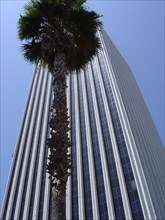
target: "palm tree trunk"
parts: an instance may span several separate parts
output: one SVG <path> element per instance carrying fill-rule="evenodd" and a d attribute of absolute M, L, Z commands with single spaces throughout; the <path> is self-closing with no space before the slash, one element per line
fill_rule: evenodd
<path fill-rule="evenodd" d="M 58 198 L 57 194 L 54 187 L 52 189 L 52 214 L 51 212 L 52 216 L 52 220 L 65 220 L 66 218 L 66 194 L 63 194 L 62 197 Z"/>
<path fill-rule="evenodd" d="M 66 81 L 66 77 L 67 73 L 65 65 L 65 60 L 63 55 L 59 53 L 59 55 L 55 57 L 54 61 L 53 84 L 53 97 L 52 106 L 51 110 L 52 114 L 50 121 L 50 137 L 48 140 L 48 146 L 50 149 L 49 161 L 47 167 L 48 172 L 50 173 L 52 194 L 52 220 L 66 220 L 66 201 L 65 203 L 66 197 L 66 185 L 69 174 L 68 170 L 70 167 L 70 157 L 68 154 L 68 149 L 70 146 L 70 142 L 68 137 L 69 125 L 68 115 L 68 111 L 66 103 L 66 87 L 67 89 Z"/>

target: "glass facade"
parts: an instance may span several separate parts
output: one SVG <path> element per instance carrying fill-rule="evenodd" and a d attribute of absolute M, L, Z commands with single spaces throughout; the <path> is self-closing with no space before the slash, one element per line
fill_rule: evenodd
<path fill-rule="evenodd" d="M 97 62 L 93 61 L 92 66 L 94 77 L 96 89 L 97 98 L 98 102 L 99 110 L 101 121 L 103 135 L 105 148 L 106 150 L 107 160 L 109 172 L 111 187 L 113 197 L 114 207 L 115 211 L 116 219 L 125 219 L 124 211 L 123 206 L 119 184 L 114 157 L 111 140 L 110 134 L 108 129 L 108 125 L 105 110 L 99 82 L 98 73 L 99 70 L 97 68 L 96 63 Z M 102 61 L 102 66 L 104 66 L 103 59 Z"/>
<path fill-rule="evenodd" d="M 100 51 L 99 56 L 99 63 L 101 67 L 101 70 L 105 87 L 106 89 L 106 93 L 108 101 L 110 111 L 113 125 L 120 156 L 121 161 L 124 175 L 126 183 L 128 194 L 130 200 L 133 219 L 135 219 L 139 220 L 144 219 L 141 207 L 137 190 L 134 178 L 133 172 L 131 166 L 129 157 L 123 133 L 116 106 L 110 84 L 107 74 L 108 74 L 106 69 L 105 67 L 105 63 L 103 57 L 103 55 Z M 117 211 L 116 214 L 117 212 L 120 216 L 120 212 Z"/>
<path fill-rule="evenodd" d="M 143 156 L 140 152 L 141 148 L 145 149 L 151 137 L 147 137 L 143 144 L 139 146 L 136 140 L 133 135 L 137 134 L 141 140 L 145 140 L 144 135 L 141 139 L 141 123 L 138 127 L 138 121 L 140 117 L 145 121 L 144 114 L 133 110 L 135 103 L 130 105 L 127 110 L 127 103 L 129 103 L 129 94 L 125 95 L 125 91 L 130 84 L 130 93 L 138 95 L 136 84 L 130 80 L 131 73 L 125 62 L 104 31 L 100 29 L 99 33 L 103 48 L 91 62 L 79 73 L 71 73 L 69 76 L 69 90 L 67 90 L 70 105 L 68 106 L 70 114 L 71 134 L 71 144 L 72 172 L 67 197 L 67 220 L 108 220 L 112 219 L 121 220 L 134 219 L 132 220 L 155 219 L 162 219 L 163 213 L 155 201 L 159 201 L 159 194 L 153 194 L 151 188 L 156 185 L 153 179 L 147 182 L 147 170 L 149 166 L 143 164 L 144 160 Z M 7 188 L 4 204 L 2 211 L 2 220 L 25 219 L 51 220 L 51 192 L 50 181 L 46 172 L 46 167 L 48 151 L 46 143 L 47 142 L 49 114 L 52 86 L 52 76 L 45 70 L 37 66 L 34 75 L 28 98 L 16 148 Z M 162 177 L 158 168 L 158 172 L 153 171 L 159 182 Z M 130 123 L 134 122 L 136 129 L 130 127 L 127 122 L 128 118 Z M 157 139 L 157 133 L 152 132 L 156 141 Z M 128 75 L 122 75 L 123 71 L 128 71 Z M 145 161 L 148 165 L 148 159 L 146 155 Z M 154 165 L 156 168 L 156 161 Z"/>
<path fill-rule="evenodd" d="M 84 104 L 82 90 L 82 83 L 81 76 L 80 74 L 76 74 L 78 75 L 78 89 L 79 105 L 80 123 L 81 142 L 81 149 L 83 168 L 83 174 L 84 188 L 85 206 L 85 215 L 86 219 L 93 219 L 92 207 L 91 196 L 90 175 L 89 177 L 89 167 L 87 149 L 86 131 L 85 126 L 85 122 L 84 117 L 85 119 L 84 110 Z M 74 132 L 73 130 L 72 132 Z"/>
<path fill-rule="evenodd" d="M 75 103 L 74 86 L 74 75 L 71 75 L 71 121 L 71 130 L 74 131 L 71 135 L 71 142 L 72 146 L 71 150 L 72 160 L 72 210 L 73 215 L 72 218 L 75 219 L 79 219 L 78 208 L 78 194 L 77 177 L 77 169 L 76 162 L 77 164 L 76 153 L 76 136 L 74 132 L 76 132 L 75 117 Z"/>
<path fill-rule="evenodd" d="M 92 143 L 94 156 L 95 166 L 96 178 L 97 184 L 98 200 L 99 206 L 100 218 L 104 219 L 108 219 L 108 214 L 106 200 L 105 194 L 105 190 L 103 176 L 101 161 L 99 146 L 97 131 L 95 115 L 94 114 L 94 109 L 92 95 L 90 82 L 88 69 L 86 66 L 85 72 L 86 86 L 87 90 L 88 104 L 90 121 L 91 131 Z"/>

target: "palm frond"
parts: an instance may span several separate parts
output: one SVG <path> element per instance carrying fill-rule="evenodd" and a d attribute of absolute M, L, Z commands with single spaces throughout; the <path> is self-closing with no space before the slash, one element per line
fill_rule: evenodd
<path fill-rule="evenodd" d="M 74 10 L 79 10 L 82 5 L 87 1 L 85 0 L 74 0 L 72 4 L 73 11 Z"/>
<path fill-rule="evenodd" d="M 31 0 L 30 3 L 25 5 L 25 14 L 21 16 L 18 22 L 18 35 L 21 40 L 26 40 L 27 44 L 23 46 L 23 51 L 25 58 L 31 62 L 36 60 L 41 59 L 46 63 L 51 71 L 53 71 L 53 61 L 54 57 L 58 54 L 64 54 L 66 58 L 66 65 L 68 70 L 79 69 L 85 65 L 88 61 L 92 59 L 97 52 L 100 47 L 98 38 L 96 35 L 98 28 L 101 24 L 100 15 L 93 11 L 89 11 L 83 6 L 84 0 Z"/>
<path fill-rule="evenodd" d="M 21 49 L 22 49 L 23 54 L 26 60 L 27 60 L 33 63 L 37 63 L 42 57 L 42 53 L 41 46 L 40 44 L 34 43 L 30 42 L 32 43 L 23 44 Z"/>

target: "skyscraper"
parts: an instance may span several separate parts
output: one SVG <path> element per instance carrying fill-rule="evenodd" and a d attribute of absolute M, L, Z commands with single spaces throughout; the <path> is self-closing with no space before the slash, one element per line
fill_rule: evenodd
<path fill-rule="evenodd" d="M 73 73 L 69 75 L 67 81 L 68 85 L 67 96 L 71 125 L 71 132 L 70 136 L 72 144 L 71 152 L 72 156 L 72 176 L 68 179 L 67 196 L 67 219 L 97 219 L 105 220 L 114 219 L 134 219 L 138 220 L 145 219 L 164 219 L 165 215 L 163 207 L 164 201 L 164 149 L 158 134 L 136 83 L 130 69 L 104 30 L 100 30 L 98 33 L 100 37 L 102 48 L 98 54 L 79 74 Z M 46 220 L 50 218 L 51 208 L 50 197 L 50 183 L 46 173 L 47 151 L 46 141 L 48 133 L 49 110 L 51 99 L 51 85 L 52 79 L 51 74 L 45 69 L 42 69 L 39 64 L 36 68 L 28 97 L 16 147 L 14 154 L 2 212 L 2 219 L 21 219 L 41 219 Z"/>

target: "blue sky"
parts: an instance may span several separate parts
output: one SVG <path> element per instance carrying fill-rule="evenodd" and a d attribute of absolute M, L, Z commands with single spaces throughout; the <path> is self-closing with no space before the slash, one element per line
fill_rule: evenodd
<path fill-rule="evenodd" d="M 87 3 L 88 6 L 103 15 L 102 19 L 105 29 L 127 62 L 134 74 L 150 112 L 161 138 L 164 144 L 164 57 L 164 37 L 165 32 L 164 15 L 164 1 L 133 1 L 89 0 Z M 1 157 L 0 172 L 1 170 L 0 185 L 0 207 L 2 202 L 12 159 L 11 155 L 14 151 L 15 146 L 21 120 L 33 72 L 34 66 L 25 61 L 20 51 L 21 43 L 18 39 L 17 34 L 17 23 L 19 16 L 23 10 L 23 5 L 28 1 L 12 1 L 8 0 L 4 1 L 1 0 L 1 33 L 1 45 L 1 61 L 0 65 L 1 71 Z"/>

